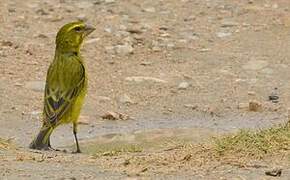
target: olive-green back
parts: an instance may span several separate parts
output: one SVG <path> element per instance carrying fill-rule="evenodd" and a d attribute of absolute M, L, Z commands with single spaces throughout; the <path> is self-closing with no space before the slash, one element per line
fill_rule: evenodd
<path fill-rule="evenodd" d="M 86 74 L 84 66 L 82 61 L 78 54 L 71 53 L 57 54 L 56 52 L 55 58 L 48 70 L 45 90 L 44 103 L 44 119 L 45 123 L 54 124 L 61 120 L 65 113 L 69 113 L 69 109 L 85 86 L 86 82 Z"/>

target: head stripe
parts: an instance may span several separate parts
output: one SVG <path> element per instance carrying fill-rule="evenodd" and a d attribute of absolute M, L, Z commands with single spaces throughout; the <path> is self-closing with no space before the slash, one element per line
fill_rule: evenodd
<path fill-rule="evenodd" d="M 67 29 L 66 33 L 67 32 L 68 32 L 77 27 L 84 27 L 84 24 L 80 23 L 72 25 Z"/>

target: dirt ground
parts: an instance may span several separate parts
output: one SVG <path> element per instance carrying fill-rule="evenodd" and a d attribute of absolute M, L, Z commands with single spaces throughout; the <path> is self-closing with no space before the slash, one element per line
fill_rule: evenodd
<path fill-rule="evenodd" d="M 268 179 L 264 170 L 278 166 L 284 169 L 281 179 L 289 179 L 290 158 L 259 160 L 260 166 L 238 166 L 233 163 L 213 162 L 205 164 L 190 160 L 183 164 L 181 160 L 186 156 L 186 148 L 171 148 L 191 144 L 207 142 L 210 137 L 230 132 L 235 132 L 240 128 L 260 129 L 287 121 L 290 96 L 289 50 L 290 44 L 290 2 L 286 0 L 156 0 L 42 0 L 1 0 L 0 5 L 1 16 L 0 49 L 0 137 L 11 141 L 17 148 L 0 149 L 0 179 L 231 179 Z M 83 45 L 82 54 L 85 58 L 89 77 L 89 90 L 80 120 L 79 135 L 84 150 L 84 154 L 74 154 L 59 152 L 31 152 L 27 147 L 39 128 L 42 105 L 44 83 L 47 69 L 54 56 L 55 36 L 59 28 L 64 24 L 81 18 L 97 28 Z M 52 146 L 72 150 L 73 138 L 70 126 L 64 126 L 57 129 L 52 138 Z M 129 145 L 135 144 L 142 145 L 142 151 L 131 146 L 121 153 L 105 155 L 120 142 Z M 117 120 L 108 120 L 102 118 L 108 111 L 117 114 Z M 250 112 L 248 107 L 249 101 L 254 103 L 259 107 Z M 135 163 L 127 165 L 127 159 L 136 159 Z M 269 96 L 279 97 L 279 100 L 269 101 Z M 95 155 L 101 152 L 106 154 L 103 156 Z M 93 150 L 89 148 L 92 144 L 96 145 Z"/>

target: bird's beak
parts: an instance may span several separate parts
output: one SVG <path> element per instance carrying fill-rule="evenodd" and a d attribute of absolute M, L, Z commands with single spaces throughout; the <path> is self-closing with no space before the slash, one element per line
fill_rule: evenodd
<path fill-rule="evenodd" d="M 92 33 L 95 29 L 94 27 L 90 25 L 86 25 L 85 29 L 84 30 L 84 35 L 87 36 Z"/>

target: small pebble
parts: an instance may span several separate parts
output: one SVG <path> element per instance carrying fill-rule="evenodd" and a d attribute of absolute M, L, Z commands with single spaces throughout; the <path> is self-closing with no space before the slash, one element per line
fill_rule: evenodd
<path fill-rule="evenodd" d="M 282 169 L 280 168 L 276 168 L 272 170 L 270 170 L 265 172 L 266 175 L 276 177 L 280 177 L 282 174 Z"/>
<path fill-rule="evenodd" d="M 127 44 L 123 44 L 125 45 L 119 45 L 115 46 L 115 50 L 117 54 L 122 55 L 128 55 L 133 54 L 134 50 L 135 49 L 131 46 L 133 45 Z"/>
<path fill-rule="evenodd" d="M 182 82 L 178 85 L 178 89 L 181 90 L 185 90 L 191 85 L 187 82 Z"/>
<path fill-rule="evenodd" d="M 228 32 L 220 32 L 216 33 L 217 37 L 222 38 L 224 38 L 232 35 L 232 33 Z"/>
<path fill-rule="evenodd" d="M 249 102 L 249 110 L 255 112 L 261 111 L 262 109 L 262 104 L 260 102 L 252 100 L 252 101 Z"/>

